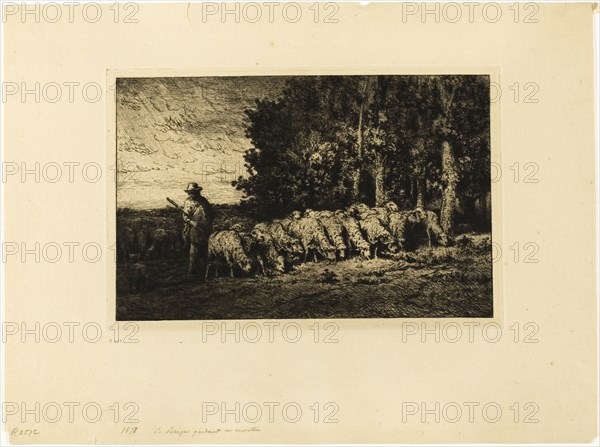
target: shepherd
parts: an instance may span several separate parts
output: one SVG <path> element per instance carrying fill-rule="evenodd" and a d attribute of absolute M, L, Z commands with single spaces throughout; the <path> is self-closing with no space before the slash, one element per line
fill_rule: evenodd
<path fill-rule="evenodd" d="M 176 206 L 182 211 L 182 215 L 184 222 L 183 235 L 183 239 L 189 248 L 188 276 L 198 276 L 202 282 L 205 278 L 208 259 L 208 241 L 212 230 L 212 226 L 214 218 L 214 211 L 212 206 L 206 198 L 201 195 L 202 187 L 195 182 L 191 182 L 184 191 L 189 195 L 181 208 L 173 201 L 167 198 L 168 201 Z"/>

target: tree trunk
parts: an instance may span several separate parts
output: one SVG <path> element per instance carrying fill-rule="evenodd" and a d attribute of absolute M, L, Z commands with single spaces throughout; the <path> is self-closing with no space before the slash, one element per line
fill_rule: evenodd
<path fill-rule="evenodd" d="M 359 201 L 360 195 L 360 191 L 359 189 L 361 177 L 361 173 L 358 167 L 356 167 L 353 173 L 353 177 L 352 179 L 353 183 L 352 190 L 352 199 L 355 203 Z"/>
<path fill-rule="evenodd" d="M 425 203 L 425 183 L 424 179 L 420 176 L 419 175 L 416 179 L 417 191 L 416 208 L 420 208 L 424 209 Z"/>
<path fill-rule="evenodd" d="M 424 161 L 426 149 L 426 139 L 421 136 L 416 139 L 414 148 L 412 149 L 413 161 L 414 188 L 416 195 L 416 208 L 424 208 L 425 202 L 425 171 L 424 167 L 425 161 Z M 421 119 L 419 119 L 419 133 L 423 132 Z M 415 196 L 413 192 L 413 200 Z"/>
<path fill-rule="evenodd" d="M 451 145 L 447 140 L 442 143 L 442 184 L 443 188 L 441 212 L 440 213 L 440 224 L 443 230 L 448 234 L 453 234 L 453 229 L 454 217 L 456 205 L 456 186 L 458 182 L 458 175 Z"/>
<path fill-rule="evenodd" d="M 356 157 L 353 175 L 353 182 L 352 197 L 354 202 L 358 202 L 360 199 L 360 185 L 362 172 L 361 172 L 364 155 L 363 143 L 364 121 L 364 114 L 368 99 L 369 83 L 369 77 L 367 77 L 365 81 L 364 88 L 361 94 L 361 102 L 359 107 L 359 111 L 357 128 Z"/>
<path fill-rule="evenodd" d="M 385 178 L 385 161 L 383 155 L 378 152 L 375 153 L 374 168 L 375 190 L 375 206 L 383 206 L 387 201 L 387 196 L 385 192 L 385 188 L 384 184 Z"/>
<path fill-rule="evenodd" d="M 357 131 L 356 154 L 356 162 L 354 167 L 353 178 L 353 182 L 352 197 L 354 202 L 358 202 L 360 197 L 361 166 L 361 162 L 363 157 L 363 123 L 364 105 L 364 101 L 360 104 Z"/>

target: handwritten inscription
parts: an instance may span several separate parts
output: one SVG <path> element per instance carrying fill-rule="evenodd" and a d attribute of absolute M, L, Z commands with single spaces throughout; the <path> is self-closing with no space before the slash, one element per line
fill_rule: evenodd
<path fill-rule="evenodd" d="M 17 428 L 12 429 L 10 433 L 11 437 L 30 437 L 35 435 L 39 435 L 41 433 L 36 429 L 31 429 L 21 428 L 15 427 Z"/>
<path fill-rule="evenodd" d="M 179 437 L 185 436 L 186 437 L 190 436 L 193 437 L 208 434 L 233 433 L 261 432 L 261 429 L 257 427 L 243 428 L 234 428 L 230 429 L 226 428 L 222 429 L 213 429 L 209 428 L 197 429 L 180 428 L 175 426 L 171 426 L 165 430 L 163 427 L 158 427 L 154 430 L 153 434 L 162 434 L 173 435 Z"/>

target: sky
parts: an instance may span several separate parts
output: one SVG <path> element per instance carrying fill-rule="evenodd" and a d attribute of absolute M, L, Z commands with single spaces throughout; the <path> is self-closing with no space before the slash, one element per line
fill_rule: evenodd
<path fill-rule="evenodd" d="M 203 188 L 203 194 L 213 203 L 238 203 L 243 194 L 230 185 L 239 175 L 245 175 L 243 153 L 253 145 L 245 135 L 245 109 L 253 107 L 257 99 L 278 97 L 287 77 L 258 77 L 129 78 L 122 78 L 117 81 L 117 162 L 119 173 L 117 188 L 117 206 L 141 209 L 160 208 L 167 205 L 166 196 L 183 201 L 185 197 L 183 190 L 188 182 L 198 182 Z"/>

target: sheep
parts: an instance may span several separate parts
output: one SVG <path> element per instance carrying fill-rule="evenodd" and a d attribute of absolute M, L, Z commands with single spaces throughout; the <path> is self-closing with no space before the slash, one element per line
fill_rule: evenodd
<path fill-rule="evenodd" d="M 336 215 L 333 211 L 323 210 L 317 210 L 307 209 L 303 214 L 304 217 L 309 218 L 313 218 L 319 220 L 331 217 Z"/>
<path fill-rule="evenodd" d="M 291 216 L 287 216 L 287 217 L 280 219 L 275 219 L 271 222 L 281 224 L 285 231 L 287 232 L 292 221 L 293 220 Z"/>
<path fill-rule="evenodd" d="M 149 278 L 146 265 L 140 262 L 140 258 L 139 254 L 130 254 L 127 263 L 127 276 L 132 293 L 145 291 L 147 288 Z"/>
<path fill-rule="evenodd" d="M 256 255 L 256 251 L 255 246 L 256 242 L 252 236 L 250 232 L 239 232 L 243 250 L 250 260 L 250 271 L 254 270 L 258 273 L 261 268 Z"/>
<path fill-rule="evenodd" d="M 303 248 L 299 240 L 289 235 L 286 231 L 281 223 L 276 221 L 271 222 L 266 222 L 255 225 L 254 229 L 259 229 L 271 235 L 275 247 L 280 254 L 284 255 L 289 263 L 294 263 L 299 260 L 299 256 L 303 253 Z"/>
<path fill-rule="evenodd" d="M 344 228 L 340 219 L 335 214 L 333 211 L 319 211 L 307 210 L 304 215 L 310 218 L 316 218 L 324 227 L 330 243 L 335 247 L 337 256 L 338 254 L 341 259 L 345 259 L 347 247 L 345 240 Z"/>
<path fill-rule="evenodd" d="M 275 273 L 283 273 L 285 270 L 285 264 L 284 257 L 278 253 L 273 237 L 268 233 L 264 227 L 257 225 L 252 230 L 249 235 L 252 241 L 247 246 L 247 253 L 256 258 L 263 275 Z M 265 270 L 265 264 L 267 268 Z"/>
<path fill-rule="evenodd" d="M 120 228 L 117 236 L 118 258 L 121 261 L 127 262 L 129 259 L 129 255 L 135 251 L 136 241 L 135 233 L 133 229 L 129 226 L 125 226 Z"/>
<path fill-rule="evenodd" d="M 348 209 L 350 216 L 354 217 L 358 220 L 360 228 L 370 246 L 373 251 L 373 256 L 376 258 L 381 249 L 387 247 L 390 252 L 394 253 L 398 251 L 398 247 L 393 237 L 387 229 L 379 216 L 380 211 L 373 209 L 362 203 L 352 204 Z"/>
<path fill-rule="evenodd" d="M 398 212 L 399 210 L 399 208 L 394 202 L 390 201 L 384 205 L 386 209 L 390 212 Z"/>
<path fill-rule="evenodd" d="M 313 249 L 314 258 L 316 263 L 316 254 L 317 252 L 328 260 L 336 261 L 336 249 L 328 242 L 324 227 L 317 219 L 308 217 L 302 217 L 299 211 L 292 212 L 292 219 L 289 225 L 288 231 L 290 235 L 300 240 L 303 248 L 304 256 L 304 262 L 306 262 L 310 250 Z"/>
<path fill-rule="evenodd" d="M 297 252 L 302 250 L 302 248 L 299 240 L 290 236 L 286 231 L 281 223 L 276 221 L 271 222 L 267 222 L 256 224 L 254 228 L 264 231 L 271 235 L 276 248 L 280 252 Z"/>
<path fill-rule="evenodd" d="M 372 213 L 377 216 L 382 223 L 383 223 L 386 228 L 389 228 L 390 220 L 390 210 L 386 207 L 373 207 L 375 208 L 371 208 Z"/>
<path fill-rule="evenodd" d="M 343 259 L 346 257 L 346 251 L 349 249 L 345 241 L 346 240 L 345 235 L 344 228 L 342 223 L 337 217 L 333 216 L 328 218 L 321 219 L 321 223 L 322 223 L 326 230 L 327 235 L 329 239 L 334 246 L 340 258 Z"/>
<path fill-rule="evenodd" d="M 448 235 L 444 232 L 439 223 L 438 215 L 433 211 L 428 210 L 426 211 L 421 208 L 417 208 L 414 212 L 418 216 L 416 219 L 422 222 L 427 235 L 429 248 L 432 244 L 432 240 L 442 246 L 447 246 L 449 243 Z"/>
<path fill-rule="evenodd" d="M 362 219 L 367 216 L 374 213 L 369 206 L 363 203 L 357 203 L 349 206 L 347 210 L 350 216 L 358 219 Z"/>
<path fill-rule="evenodd" d="M 415 233 L 421 232 L 426 235 L 429 247 L 431 247 L 432 241 L 442 246 L 448 245 L 448 237 L 440 227 L 436 213 L 432 211 L 426 211 L 421 208 L 416 208 L 415 210 L 390 212 L 390 220 L 389 229 L 401 249 L 405 249 L 407 240 L 410 236 L 414 237 Z"/>
<path fill-rule="evenodd" d="M 152 243 L 148 251 L 148 256 L 151 257 L 155 255 L 164 260 L 169 252 L 177 254 L 181 251 L 181 242 L 178 233 L 174 230 L 166 230 L 162 228 L 157 228 L 152 234 Z"/>
<path fill-rule="evenodd" d="M 211 234 L 208 244 L 208 265 L 206 271 L 206 277 L 208 277 L 208 273 L 211 266 L 215 264 L 215 276 L 218 276 L 218 262 L 223 261 L 230 267 L 230 276 L 234 278 L 234 265 L 236 265 L 245 273 L 249 273 L 252 267 L 252 263 L 250 258 L 244 249 L 242 239 L 238 231 L 234 230 L 223 230 Z"/>
<path fill-rule="evenodd" d="M 145 259 L 148 249 L 150 245 L 150 239 L 149 230 L 146 228 L 141 228 L 136 235 L 138 249 L 139 251 L 140 259 Z"/>
<path fill-rule="evenodd" d="M 389 219 L 388 228 L 390 232 L 398 246 L 400 250 L 404 250 L 406 247 L 406 243 L 407 233 L 410 227 L 409 220 L 411 212 L 405 212 L 396 211 L 389 213 Z"/>
<path fill-rule="evenodd" d="M 348 245 L 349 257 L 353 249 L 358 250 L 361 256 L 366 259 L 370 257 L 370 246 L 363 237 L 361 231 L 358 221 L 353 217 L 341 210 L 336 211 L 336 215 L 341 222 L 345 231 L 346 241 L 347 247 Z"/>
<path fill-rule="evenodd" d="M 379 218 L 373 214 L 368 214 L 358 222 L 367 241 L 373 249 L 373 257 L 377 259 L 378 252 L 380 252 L 382 248 L 387 248 L 392 253 L 396 253 L 398 250 L 398 246 L 394 238 L 384 226 Z"/>

